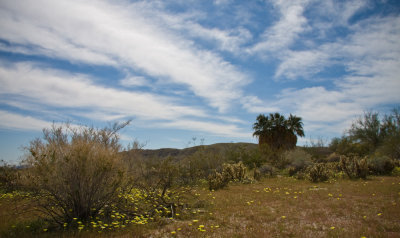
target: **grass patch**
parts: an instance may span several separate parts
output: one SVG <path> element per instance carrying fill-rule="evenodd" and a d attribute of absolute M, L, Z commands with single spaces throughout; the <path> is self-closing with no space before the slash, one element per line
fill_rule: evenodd
<path fill-rule="evenodd" d="M 43 231 L 41 222 L 30 213 L 21 213 L 16 216 L 10 216 L 15 198 L 1 198 L 0 203 L 0 233 L 2 237 L 28 237 L 33 235 L 39 237 L 72 237 L 76 236 L 85 237 L 213 237 L 363 237 L 400 237 L 400 177 L 372 177 L 367 180 L 340 180 L 316 184 L 303 180 L 298 180 L 288 177 L 277 177 L 246 185 L 232 183 L 228 188 L 215 191 L 209 191 L 206 186 L 196 188 L 195 192 L 200 202 L 197 207 L 192 208 L 189 214 L 178 215 L 173 219 L 164 218 L 144 225 L 131 225 L 118 231 L 98 233 L 98 231 Z"/>

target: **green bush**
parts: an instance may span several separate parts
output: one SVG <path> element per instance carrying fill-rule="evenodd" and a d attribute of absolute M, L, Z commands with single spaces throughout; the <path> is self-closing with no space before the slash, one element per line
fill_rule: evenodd
<path fill-rule="evenodd" d="M 368 161 L 368 167 L 371 174 L 378 175 L 386 175 L 390 174 L 395 167 L 393 160 L 386 156 L 372 155 L 374 156 L 369 157 L 367 161 Z"/>
<path fill-rule="evenodd" d="M 306 176 L 309 181 L 317 183 L 318 182 L 323 182 L 328 180 L 330 176 L 330 172 L 325 163 L 317 163 L 312 166 L 308 167 L 306 171 Z"/>
<path fill-rule="evenodd" d="M 393 109 L 391 113 L 382 116 L 377 113 L 370 112 L 366 112 L 352 123 L 351 127 L 343 137 L 339 138 L 334 138 L 330 145 L 330 149 L 342 155 L 351 156 L 352 154 L 356 154 L 360 156 L 367 156 L 378 152 L 382 155 L 386 155 L 392 159 L 400 159 L 400 107 L 398 107 Z"/>
<path fill-rule="evenodd" d="M 366 158 L 362 158 L 358 156 L 354 155 L 350 156 L 341 156 L 340 162 L 340 167 L 343 172 L 345 172 L 348 177 L 352 179 L 359 178 L 366 179 L 369 172 L 368 163 Z"/>
<path fill-rule="evenodd" d="M 360 155 L 364 155 L 368 153 L 369 149 L 364 145 L 360 143 L 356 142 L 355 142 L 348 136 L 343 136 L 340 138 L 333 138 L 329 146 L 329 149 L 341 155 L 346 155 L 348 156 L 354 154 Z"/>

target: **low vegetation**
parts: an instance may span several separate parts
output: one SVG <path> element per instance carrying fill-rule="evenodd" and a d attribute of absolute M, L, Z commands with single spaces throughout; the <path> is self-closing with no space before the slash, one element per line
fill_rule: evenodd
<path fill-rule="evenodd" d="M 394 110 L 392 114 L 380 118 L 378 114 L 367 113 L 354 122 L 350 130 L 341 138 L 332 140 L 330 146 L 292 147 L 293 135 L 303 136 L 301 118 L 293 116 L 286 120 L 278 114 L 258 118 L 254 126 L 260 141 L 259 145 L 241 144 L 224 144 L 189 148 L 180 156 L 179 151 L 169 150 L 158 151 L 158 156 L 150 156 L 151 152 L 143 150 L 143 146 L 136 142 L 128 150 L 119 143 L 118 131 L 129 124 L 128 122 L 101 129 L 65 125 L 44 130 L 43 139 L 36 139 L 26 148 L 27 156 L 20 166 L 12 166 L 5 163 L 0 167 L 0 237 L 58 236 L 63 237 L 182 237 L 388 237 L 400 236 L 400 172 L 398 152 L 400 125 L 399 111 Z M 287 129 L 285 136 L 291 140 L 286 144 L 284 138 L 279 139 L 279 143 L 272 143 L 267 133 Z M 265 122 L 267 127 L 260 126 Z"/>

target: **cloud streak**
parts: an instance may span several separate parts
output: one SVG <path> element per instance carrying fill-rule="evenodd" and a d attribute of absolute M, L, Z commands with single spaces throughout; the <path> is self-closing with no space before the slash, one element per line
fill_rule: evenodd
<path fill-rule="evenodd" d="M 157 112 L 157 118 L 169 120 L 176 118 L 187 116 L 193 116 L 204 117 L 205 113 L 201 110 L 190 107 L 180 106 L 173 103 L 171 98 L 164 97 L 147 93 L 132 92 L 95 85 L 92 80 L 88 76 L 80 74 L 72 74 L 57 70 L 51 69 L 46 69 L 30 63 L 18 63 L 7 67 L 3 65 L 0 68 L 0 79 L 2 86 L 0 90 L 0 94 L 14 96 L 14 100 L 17 100 L 22 103 L 26 101 L 33 102 L 38 105 L 50 106 L 56 108 L 60 107 L 66 109 L 70 108 L 74 109 L 82 108 L 99 112 L 104 112 L 111 115 L 116 114 L 125 117 L 134 115 L 140 118 L 147 119 L 154 117 L 154 112 Z M 103 119 L 101 118 L 90 118 L 93 119 Z"/>
<path fill-rule="evenodd" d="M 1 49 L 9 51 L 41 55 L 97 65 L 109 65 L 117 67 L 125 67 L 143 72 L 148 75 L 173 84 L 184 85 L 196 95 L 205 99 L 209 105 L 223 111 L 229 108 L 232 102 L 241 97 L 242 93 L 240 87 L 248 83 L 249 79 L 232 65 L 216 54 L 210 51 L 193 47 L 193 42 L 182 37 L 175 35 L 164 26 L 142 14 L 149 6 L 143 3 L 129 3 L 121 1 L 110 3 L 106 1 L 54 1 L 40 0 L 34 3 L 29 1 L 2 1 L 0 18 L 1 38 L 11 43 L 10 47 L 2 45 Z"/>
<path fill-rule="evenodd" d="M 315 16 L 312 20 L 305 17 L 304 13 L 307 6 L 307 2 L 298 2 L 297 13 L 289 13 L 284 6 L 278 4 L 282 17 L 270 28 L 265 31 L 266 39 L 251 49 L 271 56 L 268 52 L 279 49 L 281 54 L 272 56 L 280 61 L 274 73 L 274 79 L 281 81 L 288 80 L 318 83 L 319 81 L 320 86 L 306 86 L 299 88 L 286 88 L 276 95 L 276 99 L 249 104 L 248 110 L 262 112 L 265 108 L 254 107 L 254 105 L 268 105 L 273 108 L 278 108 L 301 115 L 305 121 L 305 128 L 312 133 L 340 133 L 349 126 L 354 117 L 371 108 L 379 108 L 384 105 L 400 103 L 400 97 L 398 92 L 400 88 L 400 81 L 398 77 L 400 73 L 400 43 L 400 16 L 375 16 L 364 19 L 356 19 L 349 23 L 356 13 L 369 7 L 366 1 L 355 1 L 343 3 L 338 3 L 331 1 L 326 1 L 317 5 L 316 9 L 309 11 Z M 334 32 L 336 27 L 345 28 L 347 33 L 341 36 L 329 35 L 329 31 Z M 335 76 L 319 76 L 325 74 L 329 74 L 333 67 L 343 68 L 343 72 L 332 74 Z M 286 35 L 274 31 L 275 27 L 281 30 L 286 28 L 280 25 L 292 26 Z M 302 21 L 289 21 L 290 17 L 300 19 Z M 308 34 L 314 34 L 319 37 L 310 39 Z M 308 26 L 312 26 L 312 31 L 308 31 Z M 328 24 L 325 19 L 332 20 Z M 330 86 L 324 86 L 329 82 Z"/>
<path fill-rule="evenodd" d="M 67 110 L 72 115 L 83 117 L 93 120 L 101 120 L 105 121 L 121 119 L 133 117 L 139 121 L 153 122 L 155 127 L 157 124 L 167 127 L 183 128 L 194 131 L 198 130 L 225 136 L 244 137 L 245 133 L 240 132 L 241 130 L 232 123 L 224 124 L 212 122 L 206 118 L 211 118 L 203 110 L 192 107 L 178 105 L 174 103 L 175 99 L 147 93 L 141 93 L 122 90 L 95 85 L 91 79 L 85 75 L 71 74 L 62 71 L 50 69 L 45 69 L 30 63 L 20 63 L 9 66 L 1 65 L 0 70 L 0 82 L 2 86 L 0 90 L 0 95 L 8 95 L 9 99 L 2 102 L 14 106 L 18 106 L 22 109 L 27 109 L 33 102 L 37 107 L 48 108 L 54 108 L 54 110 Z M 41 120 L 30 117 L 25 117 L 31 121 L 29 125 L 41 127 L 48 124 Z M 11 123 L 12 120 L 5 120 Z"/>
<path fill-rule="evenodd" d="M 295 42 L 299 35 L 307 29 L 307 19 L 303 15 L 305 8 L 309 1 L 301 0 L 296 1 L 273 1 L 274 7 L 279 11 L 280 17 L 278 21 L 273 25 L 265 30 L 261 37 L 261 41 L 256 44 L 248 50 L 248 53 L 253 54 L 259 54 L 263 57 L 265 57 L 265 52 L 268 56 L 271 53 L 276 53 L 282 50 L 285 50 Z"/>
<path fill-rule="evenodd" d="M 6 129 L 25 130 L 39 131 L 43 129 L 43 128 L 47 128 L 51 126 L 51 123 L 50 123 L 46 121 L 34 118 L 30 116 L 25 116 L 14 113 L 11 113 L 7 111 L 1 110 L 0 111 L 0 128 Z"/>

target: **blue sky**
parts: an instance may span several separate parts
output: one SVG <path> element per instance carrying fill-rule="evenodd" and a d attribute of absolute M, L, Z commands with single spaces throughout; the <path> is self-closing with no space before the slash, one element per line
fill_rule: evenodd
<path fill-rule="evenodd" d="M 298 142 L 302 143 L 311 138 L 323 138 L 327 140 L 335 136 L 341 136 L 355 118 L 368 109 L 383 113 L 400 104 L 400 1 L 377 1 L 360 0 L 348 1 L 324 0 L 238 1 L 228 0 L 200 1 L 182 0 L 160 1 L 98 0 L 81 1 L 69 0 L 41 0 L 29 1 L 1 0 L 0 5 L 0 159 L 15 161 L 24 153 L 19 149 L 36 137 L 40 137 L 42 129 L 54 123 L 69 121 L 73 124 L 101 127 L 116 121 L 133 120 L 130 126 L 120 132 L 123 144 L 136 139 L 146 144 L 146 148 L 186 147 L 193 137 L 204 139 L 205 145 L 220 142 L 257 142 L 252 136 L 252 126 L 258 114 L 277 112 L 287 115 L 291 113 L 303 118 L 306 137 Z"/>

